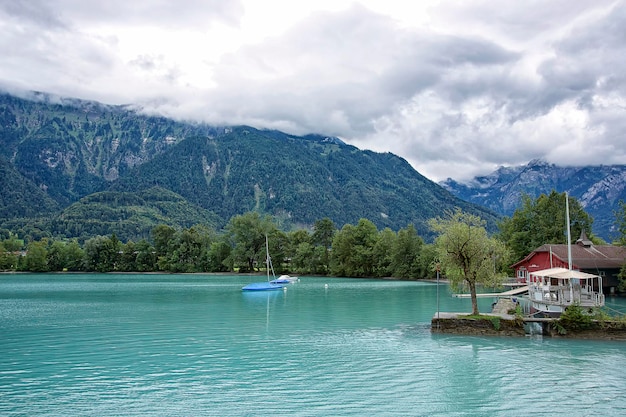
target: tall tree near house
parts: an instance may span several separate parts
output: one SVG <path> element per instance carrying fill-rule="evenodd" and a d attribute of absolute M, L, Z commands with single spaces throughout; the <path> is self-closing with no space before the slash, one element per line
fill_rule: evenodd
<path fill-rule="evenodd" d="M 613 243 L 620 246 L 626 246 L 626 202 L 620 200 L 619 205 L 619 210 L 614 211 L 615 219 L 615 223 L 617 235 Z"/>
<path fill-rule="evenodd" d="M 457 210 L 453 212 L 447 212 L 445 218 L 436 218 L 429 221 L 430 228 L 439 235 L 435 239 L 436 252 L 444 275 L 449 279 L 452 286 L 458 288 L 463 282 L 468 285 L 471 297 L 473 315 L 479 315 L 476 288 L 478 284 L 489 286 L 496 286 L 501 284 L 504 275 L 497 272 L 497 261 L 506 257 L 506 248 L 501 242 L 494 238 L 489 237 L 485 228 L 485 222 L 480 217 Z"/>
<path fill-rule="evenodd" d="M 614 242 L 617 245 L 626 246 L 626 202 L 620 201 L 619 203 L 620 209 L 614 212 L 616 218 L 615 223 L 618 235 Z M 626 291 L 626 260 L 620 271 L 618 276 L 619 280 L 619 291 Z"/>
<path fill-rule="evenodd" d="M 566 223 L 565 194 L 552 191 L 549 195 L 543 194 L 534 200 L 527 195 L 522 196 L 522 206 L 514 212 L 512 216 L 501 221 L 499 225 L 500 231 L 499 237 L 513 253 L 513 259 L 520 260 L 533 250 L 544 244 L 563 244 L 567 243 Z M 598 239 L 593 236 L 592 231 L 593 218 L 585 212 L 580 203 L 574 197 L 568 196 L 569 206 L 571 235 L 577 237 L 583 229 L 589 237 L 599 243 Z"/>

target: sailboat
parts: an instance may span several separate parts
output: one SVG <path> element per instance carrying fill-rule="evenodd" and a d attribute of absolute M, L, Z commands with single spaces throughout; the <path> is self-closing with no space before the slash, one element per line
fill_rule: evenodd
<path fill-rule="evenodd" d="M 602 292 L 602 277 L 572 269 L 571 242 L 568 196 L 566 192 L 566 212 L 568 259 L 568 268 L 550 268 L 529 273 L 529 283 L 528 288 L 532 314 L 539 313 L 549 317 L 559 317 L 568 306 L 575 304 L 585 308 L 602 307 L 605 303 L 605 297 Z"/>
<path fill-rule="evenodd" d="M 279 290 L 284 288 L 286 284 L 285 283 L 276 281 L 276 277 L 274 276 L 274 272 L 269 252 L 268 238 L 266 234 L 265 238 L 266 252 L 266 257 L 267 281 L 259 282 L 252 283 L 242 287 L 242 291 L 268 291 Z M 270 281 L 270 268 L 274 279 Z"/>

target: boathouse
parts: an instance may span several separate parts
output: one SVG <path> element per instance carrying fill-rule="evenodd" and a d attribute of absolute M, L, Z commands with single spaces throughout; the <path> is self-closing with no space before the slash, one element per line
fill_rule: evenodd
<path fill-rule="evenodd" d="M 601 276 L 605 294 L 611 294 L 615 292 L 619 283 L 618 275 L 622 267 L 626 262 L 626 247 L 607 245 L 594 245 L 583 230 L 579 239 L 571 245 L 572 269 Z M 533 251 L 523 259 L 511 266 L 515 271 L 517 281 L 523 283 L 527 282 L 529 273 L 545 269 L 562 267 L 568 269 L 568 244 L 544 244 Z"/>

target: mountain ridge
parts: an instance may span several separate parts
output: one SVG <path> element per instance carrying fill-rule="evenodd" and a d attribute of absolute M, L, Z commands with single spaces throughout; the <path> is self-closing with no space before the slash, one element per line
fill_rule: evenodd
<path fill-rule="evenodd" d="M 124 221 L 136 218 L 137 205 L 131 204 L 121 212 L 116 207 L 102 208 L 108 200 L 132 201 L 126 194 L 113 195 L 96 204 L 88 196 L 104 192 L 117 193 L 140 193 L 157 187 L 181 196 L 195 208 L 186 210 L 196 218 L 219 219 L 216 226 L 223 226 L 232 216 L 254 210 L 273 215 L 287 227 L 309 227 L 317 220 L 328 216 L 339 227 L 368 217 L 380 228 L 388 227 L 395 230 L 414 224 L 422 236 L 428 236 L 427 220 L 457 207 L 484 217 L 493 231 L 498 216 L 492 211 L 459 199 L 413 169 L 407 161 L 397 155 L 361 150 L 334 137 L 315 134 L 297 136 L 274 130 L 261 130 L 246 126 L 214 126 L 176 121 L 162 117 L 143 115 L 127 106 L 111 106 L 77 100 L 58 101 L 41 98 L 34 102 L 0 93 L 0 154 L 8 163 L 13 174 L 18 175 L 41 190 L 38 199 L 52 198 L 57 205 L 40 214 L 36 228 L 48 230 L 51 224 L 64 224 L 67 231 L 93 229 L 93 217 L 100 216 L 103 223 L 118 218 Z M 25 227 L 29 219 L 5 218 L 2 224 Z M 146 218 L 142 218 L 132 227 L 145 230 Z M 19 198 L 5 203 L 5 207 L 21 204 Z M 158 215 L 141 212 L 154 220 Z M 73 206 L 72 216 L 66 213 Z M 178 218 L 177 225 L 186 223 Z M 84 213 L 80 220 L 76 213 Z M 68 219 L 75 223 L 62 223 Z"/>
<path fill-rule="evenodd" d="M 613 213 L 619 209 L 619 201 L 626 201 L 626 165 L 606 165 L 577 167 L 567 166 L 561 167 L 541 159 L 535 159 L 524 165 L 513 167 L 500 167 L 490 174 L 476 177 L 464 183 L 449 178 L 439 184 L 460 198 L 489 208 L 502 215 L 509 216 L 520 206 L 521 196 L 525 193 L 534 199 L 542 194 L 548 194 L 553 190 L 560 192 L 567 192 L 578 200 L 583 208 L 594 218 L 594 233 L 606 240 L 610 241 L 615 230 Z"/>

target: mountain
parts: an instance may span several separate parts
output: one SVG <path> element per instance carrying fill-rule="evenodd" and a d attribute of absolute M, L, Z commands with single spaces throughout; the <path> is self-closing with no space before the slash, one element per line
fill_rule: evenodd
<path fill-rule="evenodd" d="M 324 217 L 329 217 L 339 226 L 348 223 L 354 224 L 361 218 L 369 218 L 380 228 L 387 227 L 397 230 L 411 223 L 415 224 L 421 234 L 428 234 L 427 220 L 457 206 L 494 221 L 493 213 L 458 199 L 414 170 L 405 160 L 389 153 L 382 154 L 366 151 L 320 136 L 298 137 L 279 132 L 258 130 L 248 127 L 228 128 L 225 134 L 214 137 L 193 137 L 179 143 L 151 160 L 133 169 L 129 175 L 114 182 L 110 189 L 115 191 L 136 192 L 155 185 L 174 190 L 191 202 L 212 211 L 226 219 L 235 214 L 255 210 L 272 214 L 285 222 L 301 226 L 307 226 Z"/>
<path fill-rule="evenodd" d="M 145 115 L 130 106 L 109 106 L 96 103 L 37 94 L 29 100 L 0 94 L 0 155 L 14 180 L 7 188 L 16 196 L 28 192 L 48 204 L 42 204 L 16 199 L 6 207 L 22 204 L 20 212 L 26 213 L 29 205 L 38 204 L 36 228 L 67 236 L 114 233 L 134 239 L 144 237 L 148 226 L 156 221 L 183 227 L 198 221 L 219 229 L 234 215 L 254 210 L 275 216 L 285 229 L 310 226 L 317 220 L 328 217 L 339 227 L 347 223 L 356 224 L 360 218 L 368 218 L 380 228 L 388 227 L 396 231 L 413 222 L 421 236 L 429 237 L 426 220 L 458 207 L 487 219 L 489 228 L 494 229 L 497 215 L 488 209 L 463 201 L 417 172 L 404 159 L 392 154 L 363 151 L 336 138 L 319 135 L 296 136 L 273 130 L 260 130 L 245 126 L 217 127 Z M 0 219 L 0 227 L 26 227 L 24 219 L 17 222 L 14 211 Z M 179 210 L 164 209 L 163 201 L 174 201 Z M 158 204 L 149 203 L 145 193 L 159 195 Z"/>
<path fill-rule="evenodd" d="M 4 157 L 0 156 L 0 191 L 0 218 L 29 217 L 36 217 L 59 210 L 58 204 L 41 189 L 18 172 Z"/>
<path fill-rule="evenodd" d="M 541 160 L 532 160 L 526 166 L 512 167 L 502 167 L 487 176 L 476 177 L 467 183 L 460 183 L 449 178 L 439 184 L 460 198 L 491 209 L 500 214 L 510 216 L 520 205 L 522 195 L 526 194 L 533 198 L 542 194 L 548 194 L 553 190 L 560 192 L 567 192 L 578 200 L 587 213 L 594 218 L 593 230 L 595 234 L 608 241 L 612 240 L 614 232 L 615 213 L 619 208 L 619 201 L 626 201 L 626 165 L 571 167 L 559 167 Z"/>
<path fill-rule="evenodd" d="M 89 101 L 61 98 L 43 94 L 35 94 L 28 100 L 5 94 L 0 95 L 0 155 L 7 159 L 20 174 L 43 190 L 61 206 L 65 206 L 91 193 L 104 190 L 110 182 L 124 175 L 133 167 L 149 160 L 169 147 L 190 135 L 214 135 L 215 128 L 205 125 L 177 122 L 166 118 L 145 116 L 129 106 L 111 106 Z"/>
<path fill-rule="evenodd" d="M 136 193 L 113 192 L 109 191 L 98 192 L 82 198 L 77 202 L 64 209 L 60 214 L 53 217 L 47 224 L 47 228 L 56 236 L 60 235 L 77 237 L 81 240 L 98 235 L 108 235 L 115 233 L 120 240 L 125 241 L 131 239 L 136 240 L 143 238 L 149 239 L 151 230 L 159 224 L 166 224 L 178 228 L 188 228 L 200 223 L 214 229 L 220 225 L 220 219 L 211 212 L 191 204 L 180 195 L 159 187 L 153 187 Z"/>

